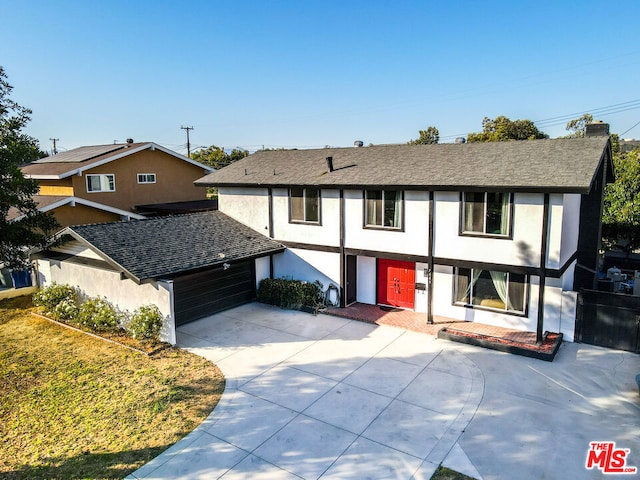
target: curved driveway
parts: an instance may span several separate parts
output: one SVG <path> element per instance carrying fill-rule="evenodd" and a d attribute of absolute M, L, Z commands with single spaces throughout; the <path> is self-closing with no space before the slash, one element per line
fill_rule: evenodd
<path fill-rule="evenodd" d="M 225 374 L 227 384 L 222 399 L 210 417 L 188 436 L 134 473 L 129 478 L 196 479 L 339 479 L 428 479 L 448 455 L 453 463 L 469 464 L 456 442 L 473 416 L 483 395 L 483 377 L 477 366 L 464 355 L 452 349 L 443 348 L 449 343 L 427 335 L 328 316 L 283 310 L 253 303 L 182 326 L 178 333 L 178 345 L 215 362 Z"/>

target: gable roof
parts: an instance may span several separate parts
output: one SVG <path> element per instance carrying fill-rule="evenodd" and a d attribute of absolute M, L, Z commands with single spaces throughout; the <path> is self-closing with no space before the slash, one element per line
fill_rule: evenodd
<path fill-rule="evenodd" d="M 144 143 L 116 144 L 79 147 L 59 154 L 43 158 L 22 167 L 21 170 L 26 177 L 36 179 L 60 179 L 79 174 L 88 169 L 96 167 L 145 150 L 159 150 L 180 160 L 201 168 L 208 173 L 214 170 L 210 167 L 152 142 Z"/>
<path fill-rule="evenodd" d="M 453 190 L 469 189 L 575 193 L 587 193 L 603 159 L 610 158 L 610 143 L 608 137 L 571 138 L 505 142 L 422 145 L 400 145 L 302 150 L 260 151 L 195 181 L 197 185 L 214 186 L 313 186 L 323 188 L 365 188 L 387 186 L 406 189 Z M 332 157 L 335 170 L 328 172 L 326 157 Z M 614 175 L 611 169 L 607 177 Z"/>
<path fill-rule="evenodd" d="M 97 224 L 66 227 L 56 237 L 71 236 L 104 258 L 107 262 L 133 280 L 138 283 L 160 278 L 170 278 L 184 273 L 197 271 L 236 261 L 250 259 L 284 251 L 285 246 L 259 233 L 218 211 L 210 211 L 185 215 L 161 217 L 123 222 Z"/>
<path fill-rule="evenodd" d="M 31 196 L 38 206 L 38 210 L 45 212 L 50 211 L 65 205 L 69 205 L 74 206 L 78 204 L 119 215 L 128 219 L 141 219 L 145 218 L 144 216 L 133 212 L 121 209 L 100 203 L 73 196 L 59 196 L 35 195 Z M 16 221 L 22 218 L 25 215 L 15 207 L 11 207 L 8 212 L 7 216 L 7 220 Z"/>

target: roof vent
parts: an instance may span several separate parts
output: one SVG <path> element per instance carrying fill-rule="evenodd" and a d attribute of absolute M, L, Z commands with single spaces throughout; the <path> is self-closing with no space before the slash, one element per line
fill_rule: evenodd
<path fill-rule="evenodd" d="M 131 138 L 127 138 L 126 141 L 127 144 L 133 144 L 134 142 L 135 141 Z"/>
<path fill-rule="evenodd" d="M 356 140 L 355 142 L 354 140 L 354 146 L 360 148 L 358 147 L 363 147 L 364 143 L 364 142 L 360 140 Z"/>
<path fill-rule="evenodd" d="M 333 172 L 334 170 L 333 159 L 330 155 L 329 157 L 326 157 L 328 172 Z"/>
<path fill-rule="evenodd" d="M 466 143 L 466 139 L 463 137 L 458 137 L 455 139 L 455 143 L 458 144 L 462 144 Z"/>
<path fill-rule="evenodd" d="M 605 136 L 609 135 L 609 124 L 605 123 L 601 121 L 595 121 L 586 125 L 585 136 L 591 137 L 592 136 Z"/>

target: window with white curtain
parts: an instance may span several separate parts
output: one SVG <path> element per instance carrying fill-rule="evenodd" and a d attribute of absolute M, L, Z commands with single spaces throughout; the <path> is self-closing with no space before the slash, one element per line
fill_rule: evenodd
<path fill-rule="evenodd" d="M 455 268 L 454 287 L 455 303 L 470 306 L 474 306 L 513 313 L 525 314 L 527 285 L 528 280 L 526 275 L 509 272 L 494 271 L 469 268 Z"/>
<path fill-rule="evenodd" d="M 365 226 L 370 227 L 378 227 L 392 229 L 402 229 L 402 192 L 395 190 L 367 190 L 365 193 Z"/>
<path fill-rule="evenodd" d="M 510 235 L 511 216 L 511 207 L 512 199 L 511 194 L 499 192 L 465 192 L 462 194 L 461 223 L 461 233 L 466 234 L 504 236 L 506 237 Z"/>
<path fill-rule="evenodd" d="M 86 174 L 87 192 L 111 192 L 115 191 L 115 174 Z"/>

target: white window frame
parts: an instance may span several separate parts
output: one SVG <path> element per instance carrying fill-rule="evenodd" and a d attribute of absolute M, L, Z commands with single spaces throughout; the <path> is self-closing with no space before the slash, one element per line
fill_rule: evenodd
<path fill-rule="evenodd" d="M 88 193 L 95 193 L 114 192 L 116 191 L 115 180 L 115 174 L 85 174 L 86 180 L 86 187 Z M 90 178 L 99 176 L 100 182 L 100 189 L 92 189 L 90 185 Z M 111 184 L 113 188 L 104 188 L 106 184 L 109 187 Z"/>
<path fill-rule="evenodd" d="M 140 184 L 155 184 L 156 182 L 156 174 L 154 173 L 138 173 L 137 176 L 137 183 Z M 152 176 L 152 180 L 147 179 Z M 142 182 L 141 178 L 143 178 Z"/>

